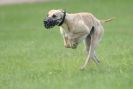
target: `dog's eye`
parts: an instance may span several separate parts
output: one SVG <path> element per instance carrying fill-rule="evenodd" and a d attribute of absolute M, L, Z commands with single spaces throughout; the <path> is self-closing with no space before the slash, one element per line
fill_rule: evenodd
<path fill-rule="evenodd" d="M 54 18 L 57 16 L 55 15 L 51 16 Z"/>

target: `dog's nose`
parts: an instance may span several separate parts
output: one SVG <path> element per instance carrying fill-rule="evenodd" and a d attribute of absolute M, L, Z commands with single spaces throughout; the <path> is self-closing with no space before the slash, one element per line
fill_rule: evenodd
<path fill-rule="evenodd" d="M 49 21 L 45 20 L 43 22 L 45 28 L 49 27 L 47 26 L 48 22 Z"/>
<path fill-rule="evenodd" d="M 52 17 L 47 17 L 44 21 L 44 27 L 47 29 L 49 29 L 53 27 L 58 24 L 58 23 L 57 19 L 53 19 Z"/>
<path fill-rule="evenodd" d="M 52 25 L 52 19 L 49 17 L 48 17 L 44 19 L 43 23 L 45 28 L 49 29 L 50 25 L 51 23 Z"/>

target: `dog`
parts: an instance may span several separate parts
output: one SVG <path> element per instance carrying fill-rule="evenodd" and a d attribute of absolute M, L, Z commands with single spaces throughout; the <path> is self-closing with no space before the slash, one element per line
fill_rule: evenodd
<path fill-rule="evenodd" d="M 88 54 L 84 64 L 81 67 L 81 69 L 85 69 L 87 65 L 91 59 L 97 64 L 100 62 L 96 55 L 96 54 L 95 50 L 97 46 L 101 39 L 104 32 L 104 29 L 102 25 L 104 23 L 112 20 L 112 18 L 110 19 L 104 20 L 100 20 L 95 17 L 92 13 L 85 12 L 70 14 L 63 10 L 58 9 L 56 10 L 50 10 L 47 17 L 44 21 L 44 24 L 45 28 L 49 29 L 54 27 L 55 26 L 59 26 L 60 28 L 60 32 L 63 37 L 64 41 L 64 47 L 69 48 L 75 49 L 81 41 L 84 41 L 86 50 Z"/>

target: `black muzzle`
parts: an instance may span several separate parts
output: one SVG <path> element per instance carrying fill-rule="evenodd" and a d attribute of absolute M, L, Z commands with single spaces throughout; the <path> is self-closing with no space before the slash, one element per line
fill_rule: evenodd
<path fill-rule="evenodd" d="M 47 29 L 49 29 L 53 27 L 58 24 L 58 21 L 53 19 L 54 18 L 48 17 L 43 21 L 44 23 L 44 27 Z"/>

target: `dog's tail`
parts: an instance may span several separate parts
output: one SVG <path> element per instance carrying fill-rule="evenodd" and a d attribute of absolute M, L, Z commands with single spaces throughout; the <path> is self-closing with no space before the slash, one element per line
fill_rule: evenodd
<path fill-rule="evenodd" d="M 104 20 L 100 20 L 100 21 L 103 25 L 104 23 L 112 21 L 112 20 L 116 18 L 114 17 Z"/>

